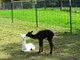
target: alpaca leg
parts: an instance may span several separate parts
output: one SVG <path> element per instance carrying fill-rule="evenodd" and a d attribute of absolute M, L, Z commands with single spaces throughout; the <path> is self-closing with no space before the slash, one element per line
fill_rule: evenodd
<path fill-rule="evenodd" d="M 43 52 L 43 40 L 39 40 L 39 53 L 42 52 Z"/>
<path fill-rule="evenodd" d="M 50 54 L 52 54 L 53 44 L 53 42 L 51 38 L 48 38 L 48 41 L 51 49 L 50 50 Z"/>
<path fill-rule="evenodd" d="M 49 43 L 51 50 L 50 49 L 50 54 L 52 54 L 53 44 L 52 40 L 50 40 Z"/>

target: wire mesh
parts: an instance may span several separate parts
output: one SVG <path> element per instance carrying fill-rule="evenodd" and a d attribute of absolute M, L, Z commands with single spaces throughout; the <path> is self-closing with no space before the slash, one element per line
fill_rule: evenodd
<path fill-rule="evenodd" d="M 61 2 L 59 1 L 55 3 L 49 2 L 51 1 L 45 1 L 47 2 L 43 1 L 39 1 L 38 0 L 37 5 L 35 3 L 31 1 L 30 2 L 22 1 L 14 1 L 13 4 L 13 11 L 9 9 L 11 9 L 11 2 L 6 2 L 0 3 L 1 10 L 0 11 L 1 12 L 0 15 L 3 17 L 12 19 L 15 21 L 18 20 L 28 22 L 30 23 L 33 22 L 35 23 L 32 25 L 37 26 L 35 25 L 40 26 L 41 26 L 45 28 L 46 27 L 52 27 L 56 28 L 56 27 L 60 28 L 60 26 L 62 30 L 63 28 L 63 32 L 70 32 L 70 14 L 69 1 L 63 1 Z M 71 11 L 72 13 L 71 19 L 72 17 L 72 32 L 74 33 L 78 33 L 80 29 L 78 28 L 80 28 L 79 23 L 80 25 L 79 21 L 80 21 L 79 17 L 80 15 L 80 7 L 79 9 L 80 4 L 79 3 L 80 1 L 78 0 L 74 1 L 71 1 L 72 3 L 71 2 L 72 6 L 71 10 L 72 9 Z M 35 4 L 36 5 L 36 9 L 35 6 Z M 61 9 L 62 6 L 62 11 Z M 36 13 L 37 10 L 37 15 Z M 12 17 L 13 15 L 13 18 Z"/>

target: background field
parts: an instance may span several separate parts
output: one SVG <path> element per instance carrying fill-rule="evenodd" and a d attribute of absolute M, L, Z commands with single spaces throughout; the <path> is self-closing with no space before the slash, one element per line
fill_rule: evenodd
<path fill-rule="evenodd" d="M 62 27 L 65 27 L 69 30 L 66 32 L 70 31 L 70 15 L 69 8 L 64 8 L 62 11 L 58 8 L 51 9 L 53 8 L 42 9 L 44 8 L 40 9 L 42 8 L 38 9 L 38 15 L 37 19 L 38 17 L 39 27 L 41 25 L 45 26 L 43 25 L 50 26 L 48 25 L 52 26 L 56 26 L 54 25 Z M 14 10 L 13 13 L 13 18 L 15 23 L 15 20 L 20 21 L 30 22 L 34 23 L 33 25 L 35 26 L 34 24 L 37 24 L 36 23 L 36 16 L 35 12 L 36 14 L 35 9 L 26 9 L 22 10 L 18 9 L 20 10 Z M 80 13 L 80 9 L 78 8 L 72 8 L 72 23 L 73 33 L 78 33 L 80 29 L 80 25 L 78 24 L 80 24 L 79 20 L 80 22 L 80 17 L 79 19 Z M 7 18 L 12 19 L 12 17 L 11 10 L 0 10 L 0 16 L 3 18 Z"/>
<path fill-rule="evenodd" d="M 80 33 L 79 35 L 80 31 L 80 22 L 79 22 L 80 20 L 79 15 L 80 17 L 80 13 L 78 12 L 74 12 L 76 11 L 73 9 L 72 14 L 73 18 L 72 16 L 73 28 L 73 34 L 67 33 L 66 34 L 63 32 L 69 32 L 70 28 L 69 27 L 69 12 L 67 11 L 59 11 L 61 10 L 54 8 L 56 9 L 46 9 L 48 10 L 42 9 L 38 9 L 38 14 L 39 26 L 40 27 L 36 28 L 35 18 L 36 20 L 35 15 L 36 17 L 35 12 L 35 10 L 27 9 L 29 10 L 14 10 L 14 23 L 11 23 L 11 10 L 0 10 L 0 60 L 42 60 L 40 59 L 45 60 L 80 60 L 80 46 L 79 48 L 80 44 Z M 37 33 L 40 29 L 41 30 L 44 29 L 48 29 L 52 30 L 55 34 L 54 38 L 53 39 L 54 44 L 53 53 L 51 56 L 49 53 L 49 49 L 50 49 L 47 41 L 46 40 L 45 38 L 44 43 L 44 52 L 43 54 L 39 54 L 35 53 L 38 52 L 38 40 L 32 39 L 28 37 L 27 36 L 27 41 L 26 41 L 27 43 L 31 42 L 35 44 L 36 46 L 36 50 L 28 53 L 25 53 L 21 52 L 21 48 L 22 44 L 21 38 L 19 34 L 22 33 L 27 33 L 28 31 L 32 31 L 32 30 L 34 31 L 33 34 Z M 79 11 L 79 9 L 77 10 Z"/>

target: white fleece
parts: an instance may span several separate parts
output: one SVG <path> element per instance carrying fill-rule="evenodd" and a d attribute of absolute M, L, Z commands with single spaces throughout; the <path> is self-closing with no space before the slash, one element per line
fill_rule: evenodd
<path fill-rule="evenodd" d="M 20 34 L 22 38 L 22 51 L 25 52 L 29 52 L 33 50 L 35 50 L 35 45 L 31 43 L 27 43 L 26 45 L 26 34 Z"/>

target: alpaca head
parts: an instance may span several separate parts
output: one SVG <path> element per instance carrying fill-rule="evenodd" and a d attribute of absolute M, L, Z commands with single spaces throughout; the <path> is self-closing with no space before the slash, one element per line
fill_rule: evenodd
<path fill-rule="evenodd" d="M 32 33 L 33 31 L 29 32 L 25 35 L 28 36 L 32 35 Z"/>
<path fill-rule="evenodd" d="M 26 34 L 22 34 L 20 33 L 22 40 L 25 41 L 26 39 Z"/>

